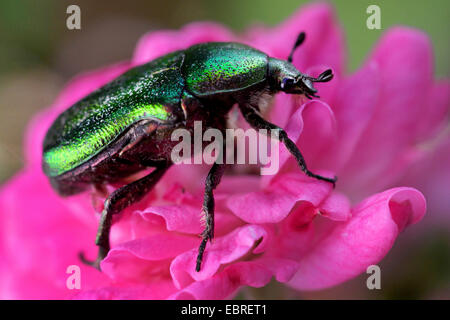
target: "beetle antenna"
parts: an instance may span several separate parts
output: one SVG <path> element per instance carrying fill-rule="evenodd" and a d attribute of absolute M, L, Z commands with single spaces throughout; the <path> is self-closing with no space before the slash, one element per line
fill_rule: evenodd
<path fill-rule="evenodd" d="M 291 63 L 293 59 L 293 55 L 296 49 L 304 42 L 305 38 L 305 32 L 300 32 L 294 45 L 291 51 L 289 57 L 288 55 L 287 61 Z"/>
<path fill-rule="evenodd" d="M 327 82 L 333 79 L 333 74 L 331 69 L 328 69 L 326 70 L 320 74 L 317 78 L 309 77 L 307 78 L 314 82 Z"/>

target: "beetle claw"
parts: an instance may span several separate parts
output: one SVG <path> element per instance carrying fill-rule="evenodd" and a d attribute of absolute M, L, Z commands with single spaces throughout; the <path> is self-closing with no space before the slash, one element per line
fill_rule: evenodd
<path fill-rule="evenodd" d="M 97 259 L 93 261 L 86 258 L 84 254 L 84 252 L 79 252 L 78 256 L 82 263 L 93 267 L 100 271 L 101 271 L 100 266 L 100 264 L 101 260 Z"/>

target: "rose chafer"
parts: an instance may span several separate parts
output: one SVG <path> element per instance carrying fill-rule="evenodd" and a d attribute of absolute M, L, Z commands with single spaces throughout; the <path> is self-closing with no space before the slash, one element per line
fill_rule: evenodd
<path fill-rule="evenodd" d="M 145 64 L 133 68 L 74 104 L 57 118 L 47 132 L 43 146 L 43 169 L 54 189 L 62 196 L 69 196 L 86 190 L 93 186 L 96 192 L 104 191 L 105 184 L 123 181 L 131 175 L 149 168 L 155 168 L 149 174 L 116 190 L 109 195 L 104 205 L 96 241 L 99 251 L 96 261 L 89 261 L 81 254 L 82 260 L 99 268 L 100 263 L 110 250 L 109 237 L 113 216 L 144 197 L 162 177 L 172 164 L 170 151 L 178 143 L 171 140 L 173 130 L 183 128 L 193 132 L 194 121 L 202 121 L 203 130 L 214 128 L 225 131 L 228 112 L 236 103 L 247 122 L 255 129 L 279 130 L 279 138 L 295 158 L 302 171 L 308 176 L 335 184 L 336 178 L 323 177 L 308 170 L 303 156 L 293 141 L 289 139 L 285 131 L 263 119 L 258 108 L 278 92 L 303 95 L 308 98 L 317 97 L 313 82 L 327 82 L 333 78 L 332 70 L 326 70 L 316 78 L 304 74 L 297 70 L 291 62 L 294 51 L 305 40 L 305 34 L 301 32 L 287 60 L 274 59 L 263 52 L 239 43 L 221 42 L 202 43 L 164 56 Z M 203 254 L 208 240 L 212 240 L 214 236 L 214 200 L 213 191 L 219 183 L 226 165 L 216 162 L 211 168 L 206 178 L 203 208 L 206 223 L 198 253 L 196 271 L 200 271 Z"/>

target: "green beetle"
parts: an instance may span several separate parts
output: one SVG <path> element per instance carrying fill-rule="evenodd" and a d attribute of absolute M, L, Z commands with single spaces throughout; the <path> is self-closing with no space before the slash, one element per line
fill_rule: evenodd
<path fill-rule="evenodd" d="M 291 94 L 302 94 L 309 98 L 318 97 L 312 82 L 327 82 L 333 78 L 332 70 L 326 70 L 316 78 L 301 73 L 291 64 L 294 51 L 305 40 L 305 34 L 301 32 L 287 61 L 273 58 L 258 50 L 242 44 L 213 42 L 194 45 L 185 50 L 177 51 L 130 70 L 76 103 L 60 115 L 49 128 L 43 144 L 43 169 L 54 189 L 62 196 L 73 195 L 94 186 L 95 190 L 103 190 L 105 184 L 123 181 L 134 173 L 150 168 L 155 168 L 151 173 L 114 191 L 105 201 L 96 241 L 99 251 L 96 261 L 89 261 L 80 253 L 81 261 L 98 267 L 110 249 L 109 236 L 113 215 L 143 198 L 154 186 L 172 164 L 171 151 L 177 142 L 170 140 L 174 129 L 183 128 L 192 132 L 194 121 L 202 121 L 203 129 L 214 128 L 225 131 L 227 114 L 236 103 L 246 120 L 254 129 L 279 129 L 279 138 L 296 159 L 300 167 L 308 176 L 335 184 L 336 178 L 321 177 L 308 170 L 303 157 L 294 142 L 290 140 L 284 131 L 263 119 L 259 113 L 259 106 L 280 91 Z M 215 163 L 208 174 L 206 181 L 203 207 L 206 223 L 198 253 L 196 271 L 200 271 L 203 254 L 208 240 L 212 240 L 214 235 L 214 202 L 213 191 L 219 183 L 225 168 L 224 164 Z"/>

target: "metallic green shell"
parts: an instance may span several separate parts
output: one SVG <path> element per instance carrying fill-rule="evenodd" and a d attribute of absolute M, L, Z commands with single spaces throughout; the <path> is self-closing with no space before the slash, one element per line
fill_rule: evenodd
<path fill-rule="evenodd" d="M 111 82 L 79 101 L 59 116 L 51 126 L 44 140 L 43 169 L 48 176 L 57 176 L 66 172 L 85 162 L 103 150 L 132 124 L 144 118 L 148 118 L 163 122 L 171 119 L 170 107 L 178 103 L 184 87 L 184 82 L 180 70 L 184 56 L 183 52 L 178 51 L 132 69 L 128 71 Z"/>
<path fill-rule="evenodd" d="M 201 96 L 234 91 L 246 88 L 261 82 L 266 79 L 268 60 L 268 56 L 264 53 L 248 46 L 237 43 L 220 43 L 215 42 L 196 45 L 189 48 L 185 51 L 185 61 L 182 68 L 187 88 L 190 92 L 197 96 Z"/>

